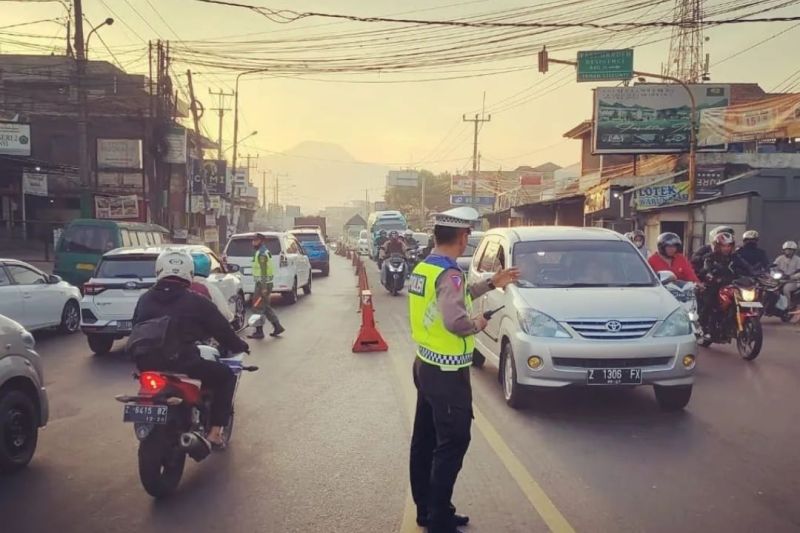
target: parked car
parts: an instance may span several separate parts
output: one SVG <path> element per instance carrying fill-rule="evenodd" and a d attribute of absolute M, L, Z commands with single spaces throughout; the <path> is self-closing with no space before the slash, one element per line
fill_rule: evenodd
<path fill-rule="evenodd" d="M 473 231 L 468 238 L 468 243 L 463 255 L 457 258 L 457 263 L 462 270 L 468 271 L 474 255 L 486 232 Z"/>
<path fill-rule="evenodd" d="M 58 275 L 48 275 L 35 267 L 22 261 L 0 258 L 0 313 L 18 322 L 29 331 L 45 328 L 58 327 L 63 333 L 73 333 L 78 331 L 80 323 L 80 303 L 81 295 L 78 288 L 64 281 Z"/>
<path fill-rule="evenodd" d="M 298 287 L 302 287 L 304 294 L 310 294 L 312 286 L 312 271 L 310 261 L 299 242 L 293 235 L 283 232 L 258 232 L 267 237 L 267 246 L 272 256 L 274 272 L 273 292 L 280 293 L 285 302 L 292 304 L 297 301 L 298 293 Z M 252 264 L 255 252 L 252 245 L 252 240 L 256 233 L 234 234 L 229 240 L 225 248 L 224 259 L 228 264 L 235 264 L 239 266 L 242 275 L 244 292 L 247 298 L 251 298 L 255 288 L 255 284 L 252 272 Z"/>
<path fill-rule="evenodd" d="M 312 229 L 294 229 L 289 231 L 299 242 L 309 259 L 312 269 L 320 270 L 323 276 L 328 276 L 330 271 L 330 255 L 324 239 L 323 235 L 320 231 Z"/>
<path fill-rule="evenodd" d="M 105 252 L 121 247 L 137 247 L 156 246 L 168 242 L 169 231 L 156 224 L 93 219 L 75 219 L 66 226 L 55 248 L 54 274 L 61 276 L 64 280 L 80 288 L 90 278 L 102 256 Z"/>
<path fill-rule="evenodd" d="M 92 351 L 98 355 L 110 352 L 114 341 L 128 336 L 132 328 L 132 319 L 139 297 L 156 282 L 155 263 L 159 254 L 166 248 L 180 250 L 190 253 L 204 252 L 211 258 L 211 273 L 207 280 L 218 287 L 227 301 L 234 318 L 234 328 L 244 324 L 245 312 L 245 296 L 238 266 L 223 264 L 212 250 L 205 246 L 173 244 L 160 246 L 119 248 L 104 254 L 93 276 L 84 286 L 84 295 L 81 301 L 81 330 L 86 334 L 88 343 Z"/>
<path fill-rule="evenodd" d="M 476 336 L 475 363 L 480 367 L 485 357 L 497 363 L 505 400 L 511 407 L 517 407 L 526 389 L 574 386 L 619 386 L 652 385 L 658 402 L 665 410 L 683 409 L 691 397 L 697 348 L 690 318 L 683 308 L 661 284 L 653 271 L 631 243 L 615 232 L 597 228 L 517 227 L 490 230 L 483 238 L 469 270 L 470 282 L 488 278 L 501 268 L 516 266 L 521 270 L 519 283 L 488 292 L 475 302 L 476 312 L 500 309 L 490 320 L 485 330 Z"/>
<path fill-rule="evenodd" d="M 45 387 L 41 359 L 35 349 L 35 339 L 20 323 L 0 314 L 0 474 L 5 474 L 24 468 L 31 460 L 36 450 L 39 428 L 47 425 L 49 413 L 49 404 Z"/>

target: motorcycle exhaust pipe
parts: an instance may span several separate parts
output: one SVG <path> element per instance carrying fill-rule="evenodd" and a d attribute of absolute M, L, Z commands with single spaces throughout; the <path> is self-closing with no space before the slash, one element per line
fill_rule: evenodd
<path fill-rule="evenodd" d="M 182 434 L 181 435 L 179 441 L 181 448 L 193 459 L 198 462 L 199 462 L 206 458 L 211 452 L 211 447 L 209 442 L 204 438 L 193 432 L 187 432 Z"/>

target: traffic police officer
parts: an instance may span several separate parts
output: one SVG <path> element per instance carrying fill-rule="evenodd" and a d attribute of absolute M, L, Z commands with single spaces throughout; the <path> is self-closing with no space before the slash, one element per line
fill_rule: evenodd
<path fill-rule="evenodd" d="M 457 527 L 468 523 L 468 517 L 457 515 L 451 501 L 454 486 L 470 441 L 470 429 L 472 418 L 472 395 L 469 372 L 474 348 L 473 335 L 482 330 L 488 322 L 481 316 L 472 318 L 472 300 L 495 288 L 501 288 L 519 278 L 517 269 L 500 270 L 489 280 L 468 286 L 455 260 L 465 252 L 472 225 L 478 218 L 478 212 L 470 207 L 460 207 L 435 215 L 434 229 L 435 247 L 427 258 L 415 267 L 409 282 L 409 311 L 412 336 L 417 345 L 417 352 L 413 367 L 413 379 L 418 392 L 410 455 L 410 476 L 412 495 L 417 508 L 417 523 L 432 533 L 457 533 Z"/>
<path fill-rule="evenodd" d="M 269 335 L 276 337 L 286 330 L 280 323 L 278 318 L 270 304 L 270 300 L 273 284 L 274 268 L 271 254 L 267 246 L 266 236 L 260 233 L 256 233 L 252 241 L 255 252 L 253 257 L 252 268 L 255 284 L 253 299 L 253 310 L 257 313 L 263 314 L 273 327 L 273 332 Z M 248 338 L 264 339 L 263 326 L 257 326 L 253 334 Z"/>

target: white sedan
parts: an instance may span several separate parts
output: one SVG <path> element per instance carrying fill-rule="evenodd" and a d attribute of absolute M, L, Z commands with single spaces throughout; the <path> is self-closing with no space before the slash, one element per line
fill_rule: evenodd
<path fill-rule="evenodd" d="M 62 280 L 59 276 L 47 274 L 29 264 L 17 260 L 0 258 L 0 313 L 16 321 L 29 331 L 58 326 L 64 333 L 74 333 L 80 328 L 80 303 L 81 295 L 79 289 Z"/>

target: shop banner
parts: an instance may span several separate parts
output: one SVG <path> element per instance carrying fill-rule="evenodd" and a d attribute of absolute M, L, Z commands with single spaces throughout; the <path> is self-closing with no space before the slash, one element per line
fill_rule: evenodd
<path fill-rule="evenodd" d="M 701 113 L 698 140 L 699 146 L 715 145 L 725 143 L 750 141 L 761 139 L 788 138 L 800 137 L 800 94 L 786 94 L 749 103 L 715 109 L 706 109 Z"/>
<path fill-rule="evenodd" d="M 142 172 L 104 171 L 97 172 L 97 181 L 98 187 L 105 188 L 122 188 L 143 190 L 144 186 L 144 178 Z"/>
<path fill-rule="evenodd" d="M 585 201 L 584 214 L 590 214 L 610 208 L 610 187 L 604 187 L 599 189 L 592 191 L 586 193 Z"/>
<path fill-rule="evenodd" d="M 95 218 L 100 219 L 139 219 L 139 205 L 138 196 L 134 195 L 126 195 L 124 196 L 95 196 Z"/>
<path fill-rule="evenodd" d="M 691 112 L 691 101 L 689 95 L 682 86 L 675 84 L 642 84 L 628 87 L 605 87 L 596 89 L 594 95 L 593 152 L 597 154 L 676 153 L 689 152 Z M 690 85 L 698 111 L 710 108 L 723 108 L 729 104 L 730 88 L 726 85 L 703 85 Z"/>
<path fill-rule="evenodd" d="M 227 191 L 226 175 L 227 169 L 227 162 L 223 160 L 203 160 L 203 171 L 202 175 L 208 195 L 224 195 Z"/>
<path fill-rule="evenodd" d="M 698 198 L 707 198 L 719 194 L 720 190 L 719 183 L 725 179 L 725 171 L 726 169 L 724 165 L 698 165 L 696 173 L 696 189 L 695 196 Z"/>
<path fill-rule="evenodd" d="M 634 206 L 637 210 L 652 208 L 670 204 L 688 202 L 689 181 L 683 182 L 651 186 L 642 188 L 634 192 L 632 201 Z"/>
<path fill-rule="evenodd" d="M 29 195 L 47 197 L 48 195 L 48 175 L 43 173 L 37 173 L 24 171 L 22 176 L 23 184 L 23 193 Z"/>
<path fill-rule="evenodd" d="M 97 138 L 97 169 L 136 169 L 138 170 L 143 168 L 142 153 L 142 139 L 107 139 Z"/>
<path fill-rule="evenodd" d="M 13 122 L 0 122 L 0 154 L 4 155 L 23 156 L 31 156 L 31 141 L 30 124 Z"/>
<path fill-rule="evenodd" d="M 185 164 L 187 161 L 187 130 L 182 127 L 177 126 L 168 128 L 165 134 L 166 153 L 164 157 L 164 162 L 175 164 Z"/>

